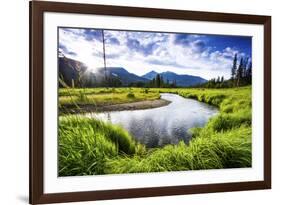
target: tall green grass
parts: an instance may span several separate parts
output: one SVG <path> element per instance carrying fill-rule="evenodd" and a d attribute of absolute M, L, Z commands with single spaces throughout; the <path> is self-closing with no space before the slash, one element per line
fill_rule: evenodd
<path fill-rule="evenodd" d="M 133 157 L 120 157 L 120 156 L 107 160 L 105 173 L 126 173 L 149 172 L 175 171 L 188 170 L 216 169 L 225 168 L 232 168 L 247 167 L 251 166 L 251 138 L 249 137 L 251 134 L 251 128 L 241 127 L 239 129 L 227 131 L 228 132 L 212 133 L 211 135 L 207 132 L 202 132 L 187 145 L 183 142 L 181 142 L 177 145 L 168 145 L 163 148 L 156 149 L 145 156 L 134 155 Z"/>
<path fill-rule="evenodd" d="M 130 155 L 136 154 L 139 150 L 143 149 L 141 145 L 137 144 L 127 132 L 121 128 L 98 120 L 75 116 L 65 116 L 59 118 L 59 175 L 62 176 L 88 175 L 99 174 L 104 174 L 105 164 L 108 158 Z"/>
<path fill-rule="evenodd" d="M 202 128 L 193 128 L 189 131 L 192 133 L 192 138 L 188 145 L 181 141 L 178 145 L 167 145 L 162 148 L 146 149 L 144 145 L 137 144 L 132 137 L 122 128 L 93 119 L 89 119 L 82 117 L 72 117 L 70 116 L 60 117 L 59 126 L 59 176 L 124 173 L 153 172 L 191 170 L 228 168 L 251 167 L 251 163 L 252 159 L 251 154 L 251 132 L 252 118 L 251 87 L 243 87 L 245 88 L 223 89 L 150 89 L 153 93 L 164 92 L 175 93 L 187 98 L 192 98 L 218 107 L 220 111 L 219 114 L 209 120 L 207 124 Z"/>

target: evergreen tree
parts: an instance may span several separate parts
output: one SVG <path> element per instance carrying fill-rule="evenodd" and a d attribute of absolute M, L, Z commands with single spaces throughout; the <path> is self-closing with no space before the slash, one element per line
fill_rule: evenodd
<path fill-rule="evenodd" d="M 158 87 L 162 87 L 160 88 L 164 87 L 164 83 L 163 76 L 160 75 L 160 86 Z"/>
<path fill-rule="evenodd" d="M 176 88 L 174 87 L 177 87 L 177 83 L 176 80 L 174 80 L 172 86 L 172 87 Z"/>
<path fill-rule="evenodd" d="M 221 87 L 222 89 L 225 85 L 224 84 L 224 76 L 221 76 L 220 88 Z"/>
<path fill-rule="evenodd" d="M 156 87 L 159 88 L 161 83 L 161 79 L 159 74 L 157 74 L 156 77 Z"/>
<path fill-rule="evenodd" d="M 216 83 L 220 83 L 221 82 L 220 77 L 219 75 L 216 82 Z"/>
<path fill-rule="evenodd" d="M 239 87 L 240 83 L 241 79 L 242 81 L 243 73 L 243 58 L 241 57 L 238 69 L 237 70 L 236 78 L 237 80 L 237 87 Z"/>
<path fill-rule="evenodd" d="M 252 62 L 250 61 L 248 65 L 247 72 L 246 71 L 247 75 L 246 77 L 247 83 L 251 84 L 252 82 Z"/>
<path fill-rule="evenodd" d="M 231 79 L 234 80 L 236 75 L 237 65 L 237 54 L 235 54 L 233 61 L 233 65 L 231 71 Z"/>
<path fill-rule="evenodd" d="M 247 67 L 249 59 L 250 58 L 246 58 L 246 59 L 243 64 L 242 69 L 243 73 L 242 71 L 242 78 L 246 78 L 247 74 Z"/>
<path fill-rule="evenodd" d="M 156 87 L 155 78 L 152 79 L 151 87 Z"/>

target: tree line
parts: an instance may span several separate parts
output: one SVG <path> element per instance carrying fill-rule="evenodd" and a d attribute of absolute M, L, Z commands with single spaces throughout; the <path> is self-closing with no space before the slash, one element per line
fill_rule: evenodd
<path fill-rule="evenodd" d="M 61 73 L 60 76 L 59 81 L 60 87 L 131 87 L 152 88 L 176 88 L 177 84 L 176 80 L 170 81 L 168 79 L 166 80 L 159 74 L 158 74 L 151 80 L 147 82 L 137 81 L 139 82 L 134 82 L 127 84 L 123 84 L 121 80 L 118 77 L 107 75 L 103 79 L 102 77 L 98 78 L 94 74 L 89 72 L 85 74 L 81 74 L 81 72 L 78 72 L 75 77 L 74 79 L 66 80 L 65 79 L 63 75 Z"/>
<path fill-rule="evenodd" d="M 248 60 L 250 59 L 248 58 L 244 58 L 242 57 L 241 56 L 239 65 L 237 65 L 238 57 L 237 59 L 237 54 L 235 54 L 231 71 L 231 79 L 233 87 L 237 87 L 247 85 L 252 83 L 252 62 Z"/>
<path fill-rule="evenodd" d="M 159 74 L 158 74 L 145 86 L 153 88 L 173 88 L 177 87 L 177 83 L 176 80 L 170 81 L 168 79 L 164 80 L 163 76 L 162 76 Z"/>
<path fill-rule="evenodd" d="M 237 54 L 235 54 L 233 60 L 233 62 L 231 68 L 231 77 L 229 80 L 225 80 L 223 76 L 218 76 L 217 78 L 213 78 L 208 81 L 205 83 L 193 87 L 219 88 L 223 88 L 238 87 L 242 86 L 251 85 L 252 83 L 252 62 L 248 59 L 250 58 L 245 58 L 241 57 L 239 63 L 238 62 L 238 58 Z"/>

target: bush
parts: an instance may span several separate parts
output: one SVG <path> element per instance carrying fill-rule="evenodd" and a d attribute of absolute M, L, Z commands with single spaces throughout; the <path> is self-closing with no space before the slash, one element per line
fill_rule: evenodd
<path fill-rule="evenodd" d="M 130 91 L 127 95 L 128 98 L 135 98 L 135 95 L 131 92 Z"/>
<path fill-rule="evenodd" d="M 143 92 L 146 94 L 150 93 L 149 92 L 149 88 L 144 88 Z"/>

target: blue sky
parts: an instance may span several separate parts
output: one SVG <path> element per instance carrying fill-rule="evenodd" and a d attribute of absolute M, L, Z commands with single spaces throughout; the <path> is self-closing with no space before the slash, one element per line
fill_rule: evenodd
<path fill-rule="evenodd" d="M 112 30 L 105 30 L 105 49 L 107 66 L 119 67 L 123 67 L 130 72 L 138 75 L 142 75 L 152 70 L 159 72 L 170 71 L 180 74 L 187 74 L 200 76 L 206 79 L 210 79 L 219 76 L 224 76 L 226 79 L 230 77 L 231 67 L 234 55 L 237 54 L 239 59 L 240 57 L 251 59 L 252 52 L 251 37 L 214 35 L 198 34 L 183 34 L 169 33 L 147 32 L 119 31 Z M 66 56 L 73 59 L 78 60 L 86 64 L 89 70 L 95 71 L 98 68 L 103 67 L 103 50 L 101 30 L 94 29 L 68 28 L 59 28 L 59 50 Z"/>

